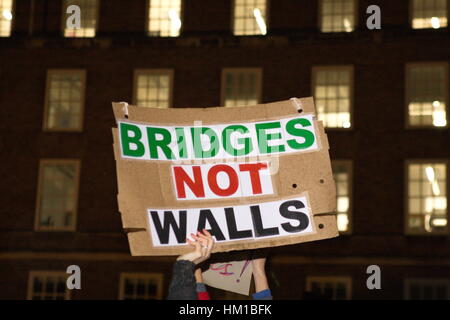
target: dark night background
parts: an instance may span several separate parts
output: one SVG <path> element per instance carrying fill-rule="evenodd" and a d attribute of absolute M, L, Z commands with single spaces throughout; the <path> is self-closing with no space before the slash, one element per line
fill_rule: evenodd
<path fill-rule="evenodd" d="M 111 107 L 111 101 L 136 102 L 134 87 L 138 69 L 168 69 L 172 83 L 170 106 L 174 108 L 216 106 L 223 105 L 222 71 L 228 68 L 259 68 L 261 85 L 257 99 L 261 103 L 315 95 L 313 74 L 317 67 L 347 66 L 351 73 L 350 102 L 351 128 L 326 128 L 330 145 L 330 154 L 334 165 L 344 164 L 344 177 L 348 184 L 344 198 L 348 199 L 348 230 L 338 238 L 272 249 L 268 261 L 269 282 L 275 299 L 341 298 L 354 299 L 450 299 L 450 240 L 447 226 L 428 230 L 409 228 L 408 171 L 410 163 L 439 163 L 444 169 L 440 177 L 441 199 L 448 199 L 448 161 L 450 157 L 450 133 L 447 125 L 442 127 L 408 125 L 408 68 L 416 64 L 440 64 L 445 72 L 438 89 L 428 89 L 428 102 L 439 101 L 448 112 L 448 71 L 449 47 L 448 27 L 416 29 L 411 26 L 412 5 L 410 0 L 355 0 L 356 26 L 351 32 L 321 32 L 319 0 L 270 0 L 267 9 L 267 35 L 238 36 L 233 34 L 233 0 L 184 0 L 181 13 L 181 35 L 174 37 L 149 36 L 147 32 L 148 1 L 144 0 L 99 0 L 95 37 L 81 38 L 64 37 L 62 30 L 64 0 L 17 0 L 13 2 L 11 35 L 0 36 L 0 179 L 0 299 L 65 298 L 76 299 L 165 298 L 174 257 L 131 257 L 117 206 L 117 184 L 111 130 L 115 123 Z M 69 173 L 79 184 L 75 191 L 76 209 L 68 228 L 61 230 L 39 220 L 40 203 L 45 187 L 42 177 L 44 165 L 54 160 L 73 160 L 79 165 Z M 84 70 L 84 95 L 80 126 L 77 130 L 49 130 L 48 103 L 49 70 L 71 70 Z M 82 271 L 82 290 L 66 291 L 62 280 L 68 265 L 79 265 Z M 366 8 L 374 4 L 381 8 L 382 20 L 381 30 L 368 30 Z M 366 268 L 373 263 L 381 268 L 381 290 L 368 290 Z M 247 297 L 210 289 L 212 297 L 218 299 L 238 299 Z M 440 219 L 446 224 L 448 212 L 446 204 Z M 444 92 L 441 98 L 431 96 L 437 91 Z"/>

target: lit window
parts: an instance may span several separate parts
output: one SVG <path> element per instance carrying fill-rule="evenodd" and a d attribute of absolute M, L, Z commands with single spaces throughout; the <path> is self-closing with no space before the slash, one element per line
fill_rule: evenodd
<path fill-rule="evenodd" d="M 446 173 L 446 163 L 440 163 L 412 162 L 407 165 L 408 183 L 408 208 L 407 225 L 409 233 L 438 233 L 447 230 L 447 206 Z"/>
<path fill-rule="evenodd" d="M 222 106 L 237 106 L 254 105 L 260 103 L 261 87 L 261 81 L 262 73 L 261 69 L 255 68 L 250 69 L 224 69 L 222 73 Z"/>
<path fill-rule="evenodd" d="M 182 25 L 181 16 L 181 0 L 149 0 L 148 34 L 151 36 L 168 37 L 176 37 L 180 35 L 180 30 Z"/>
<path fill-rule="evenodd" d="M 347 277 L 307 277 L 306 282 L 306 291 L 310 294 L 314 295 L 315 298 L 321 298 L 325 300 L 349 300 L 351 297 L 351 278 Z"/>
<path fill-rule="evenodd" d="M 63 19 L 63 28 L 65 37 L 95 37 L 97 24 L 99 0 L 65 0 L 63 8 L 63 15 L 65 19 Z M 69 16 L 70 16 L 67 12 L 67 8 L 72 5 L 77 5 L 80 9 L 80 19 L 81 21 L 79 29 L 72 28 L 68 28 L 66 21 Z"/>
<path fill-rule="evenodd" d="M 135 74 L 134 99 L 136 106 L 166 108 L 171 107 L 172 101 L 172 94 L 173 70 L 163 70 L 136 70 Z"/>
<path fill-rule="evenodd" d="M 351 128 L 351 109 L 352 97 L 351 93 L 353 84 L 352 79 L 352 67 L 318 67 L 313 69 L 313 78 L 314 96 L 319 120 L 323 121 L 326 127 L 337 128 Z"/>
<path fill-rule="evenodd" d="M 233 29 L 234 35 L 264 35 L 267 33 L 266 16 L 266 0 L 234 0 L 234 10 Z"/>
<path fill-rule="evenodd" d="M 122 273 L 120 277 L 120 286 L 119 299 L 126 300 L 149 300 L 162 299 L 163 279 L 163 274 L 159 273 Z"/>
<path fill-rule="evenodd" d="M 0 0 L 0 37 L 9 37 L 11 34 L 11 26 L 13 18 L 13 0 Z"/>
<path fill-rule="evenodd" d="M 447 111 L 446 113 L 447 99 L 448 81 L 447 76 L 448 68 L 446 64 L 416 64 L 407 66 L 407 99 L 409 118 L 408 116 L 409 126 L 422 126 L 443 127 L 447 126 Z"/>
<path fill-rule="evenodd" d="M 435 29 L 447 27 L 447 0 L 412 0 L 412 25 L 413 29 L 418 29 L 431 28 Z"/>
<path fill-rule="evenodd" d="M 337 220 L 338 230 L 343 233 L 350 232 L 350 205 L 351 197 L 350 199 L 351 181 L 351 161 L 332 161 L 333 174 L 336 185 L 337 205 Z"/>
<path fill-rule="evenodd" d="M 85 70 L 49 70 L 47 76 L 46 112 L 44 120 L 44 129 L 54 131 L 82 131 L 82 123 L 84 103 Z"/>
<path fill-rule="evenodd" d="M 450 300 L 450 279 L 406 279 L 405 284 L 405 298 L 408 300 Z"/>
<path fill-rule="evenodd" d="M 350 32 L 354 31 L 355 27 L 356 8 L 355 0 L 321 0 L 321 10 L 320 8 L 321 16 L 321 32 Z"/>
<path fill-rule="evenodd" d="M 29 276 L 28 293 L 28 300 L 70 300 L 70 291 L 66 285 L 66 280 L 68 275 L 64 272 L 31 271 Z"/>
<path fill-rule="evenodd" d="M 37 209 L 36 230 L 52 230 L 71 231 L 75 229 L 75 223 L 77 208 L 79 177 L 79 160 L 42 160 L 40 164 L 38 196 L 37 203 Z"/>

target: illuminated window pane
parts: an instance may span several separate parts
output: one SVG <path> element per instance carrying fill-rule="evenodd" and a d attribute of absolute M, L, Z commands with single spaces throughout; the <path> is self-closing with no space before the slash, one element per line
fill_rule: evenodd
<path fill-rule="evenodd" d="M 47 272 L 31 271 L 29 279 L 29 287 L 28 300 L 68 300 L 70 297 L 69 290 L 66 284 L 67 274 L 62 272 Z"/>
<path fill-rule="evenodd" d="M 77 207 L 78 181 L 79 166 L 77 161 L 68 161 L 46 160 L 41 162 L 40 173 L 40 181 L 38 195 L 38 218 L 37 229 L 59 229 L 64 230 L 73 229 L 75 225 L 75 219 Z"/>
<path fill-rule="evenodd" d="M 234 35 L 264 35 L 267 33 L 266 14 L 266 0 L 234 0 L 234 8 L 233 31 Z"/>
<path fill-rule="evenodd" d="M 82 111 L 84 103 L 84 92 L 85 72 L 81 70 L 52 70 L 48 72 L 47 81 L 47 112 L 45 122 L 45 128 L 51 130 L 80 130 L 82 126 Z"/>
<path fill-rule="evenodd" d="M 13 0 L 0 0 L 0 37 L 9 37 L 11 34 L 11 26 L 13 18 Z"/>
<path fill-rule="evenodd" d="M 336 211 L 337 215 L 337 220 L 338 230 L 341 232 L 349 232 L 349 226 L 350 205 L 351 171 L 351 163 L 347 161 L 332 161 L 333 174 L 336 185 L 337 207 Z"/>
<path fill-rule="evenodd" d="M 182 23 L 181 18 L 181 0 L 149 0 L 148 27 L 148 32 L 149 36 L 170 37 L 176 37 L 180 35 L 180 31 Z"/>
<path fill-rule="evenodd" d="M 135 104 L 144 107 L 150 107 L 167 108 L 171 107 L 172 70 L 141 70 L 136 72 L 135 83 Z"/>
<path fill-rule="evenodd" d="M 430 233 L 437 231 L 446 230 L 447 224 L 447 207 L 446 172 L 447 168 L 445 163 L 412 163 L 408 165 L 408 230 Z"/>
<path fill-rule="evenodd" d="M 315 299 L 321 297 L 325 300 L 331 299 L 334 300 L 349 300 L 351 297 L 351 278 L 345 277 L 307 277 L 306 282 L 306 291 L 314 295 Z"/>
<path fill-rule="evenodd" d="M 321 32 L 350 32 L 354 31 L 355 27 L 355 0 L 321 0 Z"/>
<path fill-rule="evenodd" d="M 241 106 L 258 104 L 259 103 L 261 80 L 261 69 L 224 69 L 222 77 L 222 86 L 223 98 L 222 105 L 227 106 Z"/>
<path fill-rule="evenodd" d="M 120 281 L 121 281 L 120 286 L 119 298 L 125 300 L 149 300 L 162 299 L 162 293 L 163 275 L 158 273 L 159 274 L 151 273 L 122 273 Z"/>
<path fill-rule="evenodd" d="M 405 282 L 405 291 L 407 300 L 450 300 L 450 279 L 407 279 Z"/>
<path fill-rule="evenodd" d="M 447 19 L 447 0 L 412 0 L 412 26 L 414 29 L 435 28 L 433 29 L 443 28 L 447 27 L 448 22 Z"/>
<path fill-rule="evenodd" d="M 351 128 L 351 123 L 350 109 L 351 101 L 351 89 L 352 85 L 351 78 L 351 67 L 321 67 L 313 70 L 314 74 L 314 94 L 319 120 L 323 121 L 326 127 L 345 128 Z"/>
<path fill-rule="evenodd" d="M 447 66 L 436 64 L 422 64 L 420 65 L 412 65 L 407 68 L 407 91 L 409 122 L 409 126 L 426 126 L 443 127 L 447 125 L 446 98 L 446 93 L 448 89 L 447 84 Z"/>
<path fill-rule="evenodd" d="M 67 13 L 67 8 L 72 5 L 77 5 L 80 9 L 80 15 L 81 25 L 79 29 L 71 28 L 67 27 L 66 19 L 63 19 L 63 28 L 65 37 L 81 37 L 79 38 L 95 37 L 96 31 L 98 14 L 99 0 L 65 0 L 63 7 L 63 16 L 66 18 L 70 16 Z"/>

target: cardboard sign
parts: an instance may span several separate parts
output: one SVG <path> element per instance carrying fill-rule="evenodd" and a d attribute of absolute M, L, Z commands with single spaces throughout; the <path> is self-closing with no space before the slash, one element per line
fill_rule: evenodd
<path fill-rule="evenodd" d="M 202 277 L 205 284 L 212 287 L 245 295 L 249 295 L 252 273 L 252 264 L 250 260 L 242 260 L 240 261 L 234 261 L 222 263 L 215 263 L 210 265 L 209 269 L 202 273 Z"/>
<path fill-rule="evenodd" d="M 215 252 L 278 246 L 330 238 L 338 235 L 334 212 L 336 201 L 335 188 L 328 151 L 328 141 L 321 122 L 316 120 L 313 98 L 292 99 L 286 101 L 235 108 L 222 107 L 166 109 L 137 107 L 122 103 L 113 103 L 113 108 L 118 127 L 113 129 L 114 145 L 118 184 L 118 200 L 123 226 L 128 236 L 131 253 L 135 255 L 178 255 L 191 250 L 185 243 L 186 236 L 204 228 L 208 229 L 216 240 Z"/>

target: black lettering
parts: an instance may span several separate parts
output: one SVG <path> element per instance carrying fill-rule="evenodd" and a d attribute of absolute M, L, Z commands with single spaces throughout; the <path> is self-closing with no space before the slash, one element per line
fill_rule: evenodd
<path fill-rule="evenodd" d="M 221 241 L 225 240 L 225 238 L 221 230 L 210 209 L 202 209 L 199 214 L 199 218 L 197 230 L 202 230 L 204 229 L 206 225 L 206 221 L 209 221 L 208 222 L 211 227 L 212 228 L 208 230 L 210 232 L 213 237 L 214 235 L 217 241 Z"/>
<path fill-rule="evenodd" d="M 250 207 L 254 228 L 256 238 L 257 237 L 261 237 L 274 235 L 278 235 L 279 231 L 278 227 L 267 228 L 265 229 L 262 221 L 260 209 L 259 205 L 255 205 Z"/>
<path fill-rule="evenodd" d="M 280 225 L 286 232 L 293 233 L 299 232 L 305 230 L 309 225 L 309 218 L 305 213 L 297 211 L 293 211 L 289 210 L 289 207 L 293 206 L 297 209 L 305 208 L 305 205 L 301 201 L 297 200 L 290 200 L 292 201 L 287 201 L 281 204 L 279 209 L 281 216 L 285 217 L 285 218 L 297 220 L 299 222 L 298 226 L 294 226 L 289 223 L 284 223 Z"/>
<path fill-rule="evenodd" d="M 169 244 L 169 239 L 170 229 L 172 229 L 176 237 L 178 243 L 185 243 L 186 239 L 186 228 L 187 224 L 186 222 L 187 218 L 186 213 L 187 215 L 187 210 L 180 210 L 179 213 L 179 217 L 180 225 L 178 226 L 172 211 L 164 211 L 164 226 L 163 228 L 157 211 L 151 211 L 151 216 L 158 236 L 161 244 Z"/>
<path fill-rule="evenodd" d="M 250 230 L 237 230 L 236 220 L 235 217 L 234 210 L 231 206 L 230 208 L 225 208 L 225 213 L 230 239 L 235 239 L 252 238 L 252 231 Z"/>

